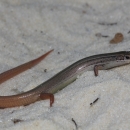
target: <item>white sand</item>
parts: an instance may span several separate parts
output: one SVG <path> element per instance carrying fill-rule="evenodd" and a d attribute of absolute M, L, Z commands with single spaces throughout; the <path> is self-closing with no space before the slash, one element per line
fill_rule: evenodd
<path fill-rule="evenodd" d="M 55 51 L 37 66 L 2 84 L 1 83 L 0 95 L 10 95 L 29 90 L 35 87 L 51 77 L 69 65 L 82 58 L 96 54 L 119 51 L 130 50 L 130 34 L 128 33 L 130 30 L 130 0 L 111 0 L 107 1 L 101 0 L 48 0 L 50 1 L 44 0 L 0 0 L 0 59 L 0 71 L 2 72 L 28 61 L 37 57 L 53 48 Z M 73 130 L 77 129 L 72 119 L 73 118 L 77 124 L 78 130 L 129 130 L 130 128 L 130 65 L 121 67 L 110 70 L 100 71 L 98 77 L 95 77 L 92 71 L 85 73 L 74 82 L 61 91 L 55 94 L 55 102 L 52 108 L 49 107 L 49 100 L 45 101 L 40 101 L 25 107 L 20 107 L 4 109 L 0 110 L 0 130 L 10 129 L 11 130 Z M 118 31 L 124 34 L 124 41 L 118 44 L 109 44 L 109 42 Z M 105 36 L 109 36 L 108 38 L 95 36 L 98 32 Z M 100 98 L 93 106 L 89 106 L 96 98 Z M 14 119 L 18 119 L 22 121 L 13 123 Z M 46 74 L 43 69 L 48 69 Z M 116 23 L 113 25 L 108 25 L 110 23 Z M 100 25 L 105 23 L 106 25 Z"/>

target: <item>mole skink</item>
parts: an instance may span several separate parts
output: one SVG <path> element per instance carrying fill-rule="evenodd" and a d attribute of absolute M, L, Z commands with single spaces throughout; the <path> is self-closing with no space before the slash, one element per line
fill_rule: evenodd
<path fill-rule="evenodd" d="M 27 105 L 39 100 L 48 99 L 50 99 L 50 105 L 51 107 L 54 101 L 54 96 L 53 94 L 62 89 L 75 80 L 76 80 L 77 76 L 88 70 L 94 70 L 95 76 L 99 75 L 98 74 L 98 70 L 103 70 L 112 68 L 116 67 L 130 63 L 130 52 L 124 51 L 122 51 L 120 52 L 109 53 L 96 55 L 84 58 L 74 63 L 57 74 L 48 80 L 43 83 L 39 85 L 35 88 L 29 91 L 25 92 L 21 94 L 8 96 L 0 96 L 0 108 L 16 107 L 17 106 Z"/>

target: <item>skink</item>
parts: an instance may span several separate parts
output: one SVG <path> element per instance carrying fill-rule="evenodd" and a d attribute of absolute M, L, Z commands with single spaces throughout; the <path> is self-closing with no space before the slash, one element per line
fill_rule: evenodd
<path fill-rule="evenodd" d="M 36 101 L 46 99 L 50 99 L 50 105 L 51 107 L 54 101 L 54 96 L 53 94 L 62 89 L 69 84 L 76 80 L 77 76 L 88 70 L 94 70 L 95 76 L 99 75 L 98 74 L 98 70 L 101 70 L 108 69 L 116 67 L 130 63 L 130 52 L 124 51 L 120 51 L 122 52 L 109 53 L 96 55 L 84 58 L 74 63 L 57 74 L 48 80 L 43 83 L 39 85 L 35 88 L 29 91 L 25 92 L 21 94 L 9 96 L 0 96 L 0 108 L 6 108 L 19 106 L 26 105 L 30 104 Z"/>

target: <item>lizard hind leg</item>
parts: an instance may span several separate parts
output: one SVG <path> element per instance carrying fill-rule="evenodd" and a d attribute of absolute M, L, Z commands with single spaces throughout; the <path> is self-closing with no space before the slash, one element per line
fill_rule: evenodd
<path fill-rule="evenodd" d="M 40 95 L 40 99 L 43 100 L 50 99 L 50 107 L 52 107 L 52 105 L 54 102 L 54 95 L 50 93 L 46 93 L 42 92 Z"/>

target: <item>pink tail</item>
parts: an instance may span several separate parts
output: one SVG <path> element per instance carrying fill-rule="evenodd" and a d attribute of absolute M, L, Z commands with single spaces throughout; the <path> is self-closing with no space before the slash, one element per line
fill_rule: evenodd
<path fill-rule="evenodd" d="M 27 70 L 28 69 L 29 69 L 36 65 L 48 55 L 53 51 L 53 49 L 51 50 L 39 57 L 33 60 L 28 62 L 16 67 L 4 72 L 0 74 L 0 84 L 13 77 Z"/>

